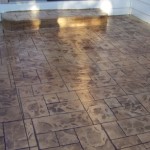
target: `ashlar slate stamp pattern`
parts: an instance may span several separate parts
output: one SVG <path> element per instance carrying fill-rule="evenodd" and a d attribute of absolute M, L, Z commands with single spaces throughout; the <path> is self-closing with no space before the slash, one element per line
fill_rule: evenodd
<path fill-rule="evenodd" d="M 8 32 L 3 33 L 0 25 L 0 150 L 150 150 L 150 46 L 149 42 L 150 36 L 150 26 L 128 16 L 117 16 L 108 18 L 106 26 L 100 27 L 93 26 L 86 28 L 56 28 L 42 29 L 35 31 L 28 30 L 24 31 Z M 80 10 L 78 14 L 82 15 Z"/>

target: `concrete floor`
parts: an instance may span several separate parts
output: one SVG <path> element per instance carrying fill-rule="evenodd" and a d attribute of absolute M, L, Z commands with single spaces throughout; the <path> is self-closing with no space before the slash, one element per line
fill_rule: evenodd
<path fill-rule="evenodd" d="M 36 31 L 29 31 L 7 32 L 4 34 L 0 28 L 0 150 L 73 150 L 113 150 L 117 149 L 126 150 L 150 150 L 150 26 L 131 17 L 126 16 L 108 17 L 107 25 L 102 28 L 97 27 L 83 28 L 60 28 L 43 29 Z"/>

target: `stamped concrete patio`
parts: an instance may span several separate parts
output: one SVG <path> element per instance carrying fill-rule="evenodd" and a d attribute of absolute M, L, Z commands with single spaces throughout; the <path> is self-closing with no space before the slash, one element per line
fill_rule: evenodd
<path fill-rule="evenodd" d="M 81 150 L 150 150 L 150 26 L 129 16 L 108 17 L 107 26 L 99 27 L 55 28 L 45 29 L 41 29 L 37 31 L 28 30 L 24 31 L 6 32 L 4 34 L 0 26 L 0 150 Z"/>

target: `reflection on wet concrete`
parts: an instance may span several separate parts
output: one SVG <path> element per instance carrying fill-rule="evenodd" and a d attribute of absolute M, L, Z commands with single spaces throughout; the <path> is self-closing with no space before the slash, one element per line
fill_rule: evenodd
<path fill-rule="evenodd" d="M 108 17 L 106 26 L 101 26 L 70 28 L 55 28 L 41 29 L 36 31 L 30 30 L 12 32 L 8 31 L 4 33 L 0 31 L 0 149 L 13 150 L 18 149 L 23 150 L 36 150 L 40 149 L 45 150 L 47 149 L 52 150 L 113 150 L 117 149 L 122 150 L 148 150 L 150 141 L 149 137 L 150 127 L 150 54 L 149 44 L 150 34 L 150 27 L 137 19 L 127 16 Z"/>

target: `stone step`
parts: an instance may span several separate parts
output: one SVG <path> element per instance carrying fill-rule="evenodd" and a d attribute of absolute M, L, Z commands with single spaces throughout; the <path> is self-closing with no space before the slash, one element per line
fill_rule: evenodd
<path fill-rule="evenodd" d="M 59 28 L 66 27 L 75 27 L 94 26 L 105 25 L 107 22 L 107 14 L 99 10 L 101 9 L 83 9 L 81 10 L 49 10 L 31 11 L 27 11 L 11 12 L 7 12 L 2 14 L 2 22 L 4 30 L 9 30 L 13 31 L 18 30 L 23 30 L 44 28 L 55 27 L 61 27 Z"/>

